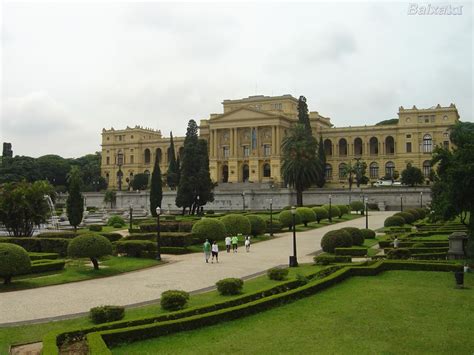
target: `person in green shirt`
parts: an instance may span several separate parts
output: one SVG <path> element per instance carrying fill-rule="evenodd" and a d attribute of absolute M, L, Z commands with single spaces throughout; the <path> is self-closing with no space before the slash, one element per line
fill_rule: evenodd
<path fill-rule="evenodd" d="M 207 264 L 209 259 L 210 258 L 211 252 L 211 244 L 210 244 L 208 239 L 206 239 L 205 244 L 204 242 L 203 248 L 205 256 L 205 260 Z"/>
<path fill-rule="evenodd" d="M 235 254 L 237 252 L 238 244 L 238 234 L 237 236 L 233 236 L 231 240 L 232 245 L 232 249 Z"/>

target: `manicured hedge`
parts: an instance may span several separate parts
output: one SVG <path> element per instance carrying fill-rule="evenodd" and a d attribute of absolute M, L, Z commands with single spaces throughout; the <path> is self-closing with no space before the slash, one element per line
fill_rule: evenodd
<path fill-rule="evenodd" d="M 447 256 L 447 253 L 443 252 L 444 253 L 430 253 L 416 254 L 412 254 L 411 257 L 418 260 L 446 260 Z"/>
<path fill-rule="evenodd" d="M 156 243 L 151 241 L 135 240 L 128 240 L 126 241 L 119 241 L 115 243 L 117 250 L 117 252 L 121 254 L 125 254 L 130 257 L 143 257 L 148 256 L 147 253 L 150 252 L 156 252 L 157 247 Z"/>
<path fill-rule="evenodd" d="M 407 249 L 413 254 L 433 253 L 447 253 L 449 249 L 448 247 L 434 247 L 430 248 L 404 248 Z M 384 251 L 387 254 L 393 248 L 385 248 Z"/>
<path fill-rule="evenodd" d="M 162 254 L 167 254 L 180 255 L 190 253 L 190 250 L 184 247 L 160 247 L 160 250 Z"/>
<path fill-rule="evenodd" d="M 334 249 L 337 247 L 352 247 L 352 238 L 348 232 L 342 229 L 339 230 L 335 230 L 327 232 L 322 238 L 321 243 L 322 250 L 328 253 L 334 253 Z"/>
<path fill-rule="evenodd" d="M 355 256 L 366 256 L 367 254 L 367 248 L 359 247 L 353 247 L 351 248 L 335 248 L 335 253 L 336 255 Z"/>
<path fill-rule="evenodd" d="M 189 299 L 189 293 L 181 290 L 168 290 L 161 293 L 160 304 L 161 308 L 168 311 L 175 311 L 183 309 Z"/>
<path fill-rule="evenodd" d="M 350 263 L 351 261 L 351 256 L 340 255 L 336 255 L 323 253 L 314 257 L 314 262 L 317 264 L 323 265 L 327 265 L 333 263 Z"/>
<path fill-rule="evenodd" d="M 289 272 L 288 268 L 272 268 L 267 271 L 267 275 L 270 280 L 282 281 L 283 280 L 287 277 Z"/>
<path fill-rule="evenodd" d="M 100 225 L 90 225 L 89 227 L 89 231 L 98 232 L 102 231 L 102 228 L 104 228 Z"/>
<path fill-rule="evenodd" d="M 405 223 L 405 219 L 399 216 L 393 216 L 386 218 L 384 222 L 384 227 L 403 226 Z"/>
<path fill-rule="evenodd" d="M 59 255 L 56 253 L 43 253 L 29 252 L 28 254 L 30 258 L 31 261 L 46 259 L 50 260 L 57 259 L 58 259 Z"/>
<path fill-rule="evenodd" d="M 30 274 L 46 272 L 52 271 L 63 270 L 65 266 L 65 260 L 53 260 L 42 259 L 38 260 L 32 261 L 31 265 L 31 269 L 27 272 L 24 274 Z"/>
<path fill-rule="evenodd" d="M 9 284 L 13 276 L 24 274 L 29 272 L 31 268 L 31 263 L 30 259 L 26 250 L 20 246 L 14 244 L 4 243 L 0 243 L 0 278 L 4 278 L 4 284 Z"/>
<path fill-rule="evenodd" d="M 101 233 L 100 235 L 104 236 L 105 237 L 111 242 L 113 242 L 121 240 L 124 237 L 119 233 L 112 232 L 108 233 Z"/>
<path fill-rule="evenodd" d="M 249 235 L 251 231 L 251 225 L 249 220 L 246 216 L 238 214 L 229 214 L 225 216 L 220 219 L 224 225 L 226 230 L 226 234 L 229 236 L 234 236 L 240 234 L 244 235 Z M 212 240 L 212 235 L 211 238 Z"/>
<path fill-rule="evenodd" d="M 340 216 L 340 212 L 339 208 L 335 205 L 331 205 L 331 208 L 329 208 L 329 205 L 325 205 L 323 206 L 328 212 L 328 218 L 330 214 L 332 218 L 338 217 Z M 330 210 L 330 213 L 329 212 Z"/>
<path fill-rule="evenodd" d="M 307 207 L 298 207 L 296 210 L 299 215 L 300 215 L 301 219 L 301 222 L 305 225 L 303 226 L 307 226 L 307 224 L 311 222 L 316 221 L 316 215 L 314 211 L 311 208 Z"/>
<path fill-rule="evenodd" d="M 407 212 L 399 212 L 393 215 L 395 216 L 402 217 L 405 221 L 406 224 L 413 224 L 415 220 L 415 216 Z"/>
<path fill-rule="evenodd" d="M 278 218 L 282 225 L 291 229 L 293 224 L 293 215 L 291 211 L 292 210 L 284 210 L 282 211 L 281 211 Z M 295 214 L 294 213 L 295 223 L 296 225 L 301 224 L 301 215 L 300 215 L 297 210 Z"/>
<path fill-rule="evenodd" d="M 104 305 L 106 306 L 102 306 L 91 308 L 89 314 L 90 318 L 93 323 L 98 324 L 116 321 L 123 319 L 125 314 L 125 308 L 122 306 Z"/>
<path fill-rule="evenodd" d="M 251 235 L 256 236 L 264 234 L 266 229 L 266 223 L 264 219 L 260 216 L 256 215 L 249 215 L 245 216 L 247 217 L 251 225 Z"/>
<path fill-rule="evenodd" d="M 353 201 L 350 203 L 350 207 L 352 211 L 361 212 L 363 212 L 365 208 L 364 203 L 361 201 Z"/>
<path fill-rule="evenodd" d="M 341 217 L 346 214 L 349 214 L 350 213 L 350 209 L 349 206 L 343 205 L 337 205 L 338 208 L 340 213 L 339 217 Z"/>
<path fill-rule="evenodd" d="M 190 245 L 195 244 L 195 242 L 199 242 L 199 239 L 194 239 L 191 233 L 177 232 L 161 232 L 160 235 L 160 246 L 169 247 L 186 247 Z M 137 233 L 137 234 L 133 234 L 123 238 L 123 241 L 138 240 L 142 240 L 151 241 L 156 243 L 157 233 Z"/>
<path fill-rule="evenodd" d="M 69 243 L 71 239 L 57 238 L 37 238 L 33 237 L 29 238 L 15 238 L 5 237 L 0 239 L 0 243 L 4 242 L 8 243 L 12 243 L 18 245 L 22 247 L 29 252 L 56 253 L 62 256 L 67 255 L 67 248 Z"/>
<path fill-rule="evenodd" d="M 313 210 L 314 211 L 316 215 L 316 219 L 317 223 L 320 223 L 320 221 L 328 218 L 329 216 L 328 210 L 326 208 L 322 207 L 314 207 Z"/>
<path fill-rule="evenodd" d="M 352 239 L 352 244 L 355 245 L 361 246 L 364 242 L 364 238 L 362 233 L 358 228 L 352 227 L 346 227 L 342 229 L 349 233 Z"/>
<path fill-rule="evenodd" d="M 123 218 L 121 216 L 117 215 L 113 215 L 111 216 L 110 216 L 107 222 L 108 227 L 109 226 L 113 226 L 115 228 L 119 228 L 125 226 L 125 222 Z"/>
<path fill-rule="evenodd" d="M 243 289 L 243 282 L 241 279 L 237 278 L 224 278 L 226 279 L 219 280 L 216 284 L 218 292 L 222 295 L 235 295 L 241 293 L 242 287 Z"/>
<path fill-rule="evenodd" d="M 59 231 L 55 232 L 46 232 L 36 235 L 36 238 L 59 238 L 70 239 L 74 238 L 78 236 L 78 234 L 72 231 Z"/>
<path fill-rule="evenodd" d="M 360 229 L 360 231 L 365 239 L 375 239 L 376 235 L 375 231 L 374 231 L 370 229 Z"/>
<path fill-rule="evenodd" d="M 194 224 L 197 222 L 193 221 L 160 221 L 161 232 L 191 232 Z M 157 228 L 157 222 L 148 222 L 139 225 L 140 230 L 142 233 L 155 232 L 156 234 Z"/>
<path fill-rule="evenodd" d="M 213 240 L 224 240 L 226 236 L 226 228 L 223 222 L 218 219 L 210 218 L 206 217 L 195 223 L 192 228 L 192 233 L 193 237 L 197 239 L 202 244 L 206 239 Z"/>

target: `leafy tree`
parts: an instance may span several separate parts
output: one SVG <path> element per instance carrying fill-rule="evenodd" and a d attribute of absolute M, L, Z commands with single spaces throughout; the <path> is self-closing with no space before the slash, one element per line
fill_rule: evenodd
<path fill-rule="evenodd" d="M 314 137 L 308 135 L 304 125 L 300 124 L 296 124 L 290 131 L 289 135 L 285 137 L 282 143 L 283 158 L 282 173 L 285 182 L 295 189 L 297 194 L 297 206 L 303 206 L 303 191 L 307 189 L 318 180 L 322 171 L 321 163 L 317 156 L 317 143 Z"/>
<path fill-rule="evenodd" d="M 12 158 L 8 157 L 4 158 L 0 167 L 0 183 L 11 182 L 17 182 L 25 180 L 28 182 L 33 182 L 41 179 L 41 175 L 39 169 L 37 161 L 35 158 L 24 156 L 16 156 Z"/>
<path fill-rule="evenodd" d="M 349 162 L 349 163 L 345 165 L 342 171 L 343 176 L 347 178 L 348 180 L 349 186 L 349 188 L 350 192 L 352 190 L 352 186 L 354 182 L 353 174 L 354 176 L 356 173 L 355 167 L 353 166 L 351 162 Z"/>
<path fill-rule="evenodd" d="M 107 190 L 104 195 L 104 202 L 106 203 L 110 203 L 110 209 L 111 207 L 112 209 L 116 202 L 116 192 L 112 190 Z"/>
<path fill-rule="evenodd" d="M 156 156 L 153 171 L 151 176 L 150 199 L 150 207 L 152 215 L 155 217 L 157 216 L 156 211 L 156 207 L 161 207 L 162 199 L 162 179 L 161 172 L 159 164 L 159 158 L 157 154 Z"/>
<path fill-rule="evenodd" d="M 200 139 L 198 141 L 197 154 L 198 152 L 199 169 L 196 176 L 196 191 L 195 189 L 196 197 L 195 202 L 192 211 L 193 215 L 197 207 L 199 213 L 200 207 L 205 205 L 209 202 L 214 201 L 214 197 L 213 190 L 215 185 L 210 178 L 209 165 L 208 149 L 206 140 Z"/>
<path fill-rule="evenodd" d="M 36 159 L 41 177 L 43 179 L 48 180 L 51 184 L 55 186 L 62 185 L 62 186 L 66 185 L 67 174 L 69 173 L 70 169 L 70 162 L 67 160 L 57 155 L 45 155 Z"/>
<path fill-rule="evenodd" d="M 411 186 L 412 187 L 416 185 L 422 184 L 424 179 L 423 176 L 422 172 L 420 169 L 409 164 L 406 169 L 402 171 L 401 176 L 401 180 L 402 184 Z"/>
<path fill-rule="evenodd" d="M 68 181 L 69 185 L 68 190 L 68 197 L 66 203 L 66 210 L 69 222 L 71 226 L 73 226 L 75 231 L 77 230 L 77 226 L 82 222 L 83 216 L 84 206 L 84 202 L 83 197 L 81 193 L 82 183 L 82 178 L 78 167 L 74 166 L 71 170 Z"/>
<path fill-rule="evenodd" d="M 176 182 L 177 186 L 179 186 L 181 175 L 181 168 L 180 157 L 178 156 L 176 160 L 177 170 L 177 177 Z"/>
<path fill-rule="evenodd" d="M 172 132 L 171 131 L 170 138 L 170 145 L 168 149 L 169 163 L 167 174 L 167 184 L 171 190 L 175 190 L 178 184 L 178 168 L 177 164 L 174 144 Z"/>
<path fill-rule="evenodd" d="M 147 189 L 149 181 L 149 175 L 144 173 L 139 173 L 134 176 L 131 185 L 133 190 L 143 190 Z"/>
<path fill-rule="evenodd" d="M 84 185 L 83 187 L 83 191 L 90 191 L 105 190 L 107 187 L 107 183 L 105 179 L 101 176 L 101 152 L 97 152 L 94 154 L 88 154 L 79 158 L 75 159 L 71 162 L 71 165 L 75 165 L 79 167 L 82 174 L 83 181 Z"/>
<path fill-rule="evenodd" d="M 324 148 L 322 136 L 320 136 L 320 138 L 318 146 L 318 159 L 319 159 L 322 171 L 319 175 L 317 181 L 316 180 L 316 185 L 321 188 L 324 187 L 326 180 L 325 172 L 326 160 L 326 156 Z"/>
<path fill-rule="evenodd" d="M 0 224 L 3 224 L 10 236 L 19 237 L 28 237 L 32 236 L 34 227 L 38 225 L 46 222 L 50 213 L 50 209 L 45 199 L 45 195 L 48 195 L 54 199 L 54 191 L 52 186 L 46 181 L 37 181 L 33 183 L 23 182 L 6 183 L 0 186 Z"/>
<path fill-rule="evenodd" d="M 90 258 L 95 270 L 99 270 L 99 263 L 98 258 L 103 257 L 101 256 L 111 255 L 113 251 L 112 248 L 112 244 L 106 237 L 99 235 L 83 235 L 75 238 L 71 240 L 68 246 L 67 251 L 68 256 L 73 257 L 81 258 L 86 257 Z"/>
<path fill-rule="evenodd" d="M 431 216 L 432 219 L 450 220 L 459 216 L 462 223 L 467 225 L 470 237 L 469 244 L 469 250 L 471 258 L 474 258 L 474 159 L 474 123 L 470 122 L 459 122 L 451 129 L 450 139 L 455 148 L 451 151 L 445 148 L 437 147 L 434 151 L 432 162 L 432 166 L 437 165 L 435 181 L 432 187 L 432 208 L 434 213 Z"/>
<path fill-rule="evenodd" d="M 306 102 L 306 98 L 304 96 L 300 96 L 298 102 L 298 107 L 297 105 L 298 113 L 298 119 L 300 124 L 304 125 L 305 128 L 308 133 L 311 134 L 311 129 L 309 116 L 308 107 Z"/>
<path fill-rule="evenodd" d="M 368 177 L 367 179 L 366 174 L 367 164 L 359 159 L 358 158 L 355 165 L 354 163 L 354 170 L 356 183 L 357 187 L 360 187 L 360 185 L 368 182 Z"/>

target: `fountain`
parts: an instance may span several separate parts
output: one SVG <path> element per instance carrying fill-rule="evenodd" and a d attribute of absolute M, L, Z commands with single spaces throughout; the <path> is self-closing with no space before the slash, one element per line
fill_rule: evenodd
<path fill-rule="evenodd" d="M 59 219 L 56 213 L 53 202 L 50 196 L 48 195 L 44 195 L 44 199 L 47 203 L 50 210 L 51 215 L 46 226 L 46 228 L 51 229 L 51 228 L 60 230 L 59 229 Z"/>

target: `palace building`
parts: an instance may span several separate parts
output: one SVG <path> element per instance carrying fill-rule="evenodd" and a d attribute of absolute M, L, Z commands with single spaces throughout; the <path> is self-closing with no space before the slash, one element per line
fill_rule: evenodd
<path fill-rule="evenodd" d="M 373 181 L 387 175 L 391 176 L 405 169 L 408 164 L 419 167 L 427 178 L 431 171 L 430 161 L 432 151 L 436 145 L 449 146 L 449 128 L 460 119 L 455 104 L 445 107 L 437 106 L 424 109 L 399 107 L 398 120 L 391 120 L 386 124 L 335 128 L 329 119 L 316 112 L 310 112 L 310 120 L 313 133 L 324 145 L 327 160 L 326 169 L 326 178 L 329 185 L 347 184 L 347 179 L 343 174 L 345 165 L 360 159 L 367 163 L 367 175 Z M 223 101 L 223 114 L 211 114 L 209 118 L 200 120 L 200 137 L 207 140 L 209 149 L 210 172 L 212 180 L 219 183 L 256 182 L 282 184 L 281 170 L 282 160 L 281 144 L 292 125 L 298 122 L 297 111 L 298 100 L 289 94 L 280 96 L 252 96 L 243 99 Z M 118 188 L 120 179 L 124 185 L 138 173 L 150 173 L 157 154 L 162 172 L 166 172 L 168 164 L 169 137 L 163 138 L 160 131 L 135 126 L 120 130 L 102 130 L 102 175 L 108 180 L 110 188 Z M 175 137 L 174 142 L 178 156 L 182 151 L 184 137 Z"/>

